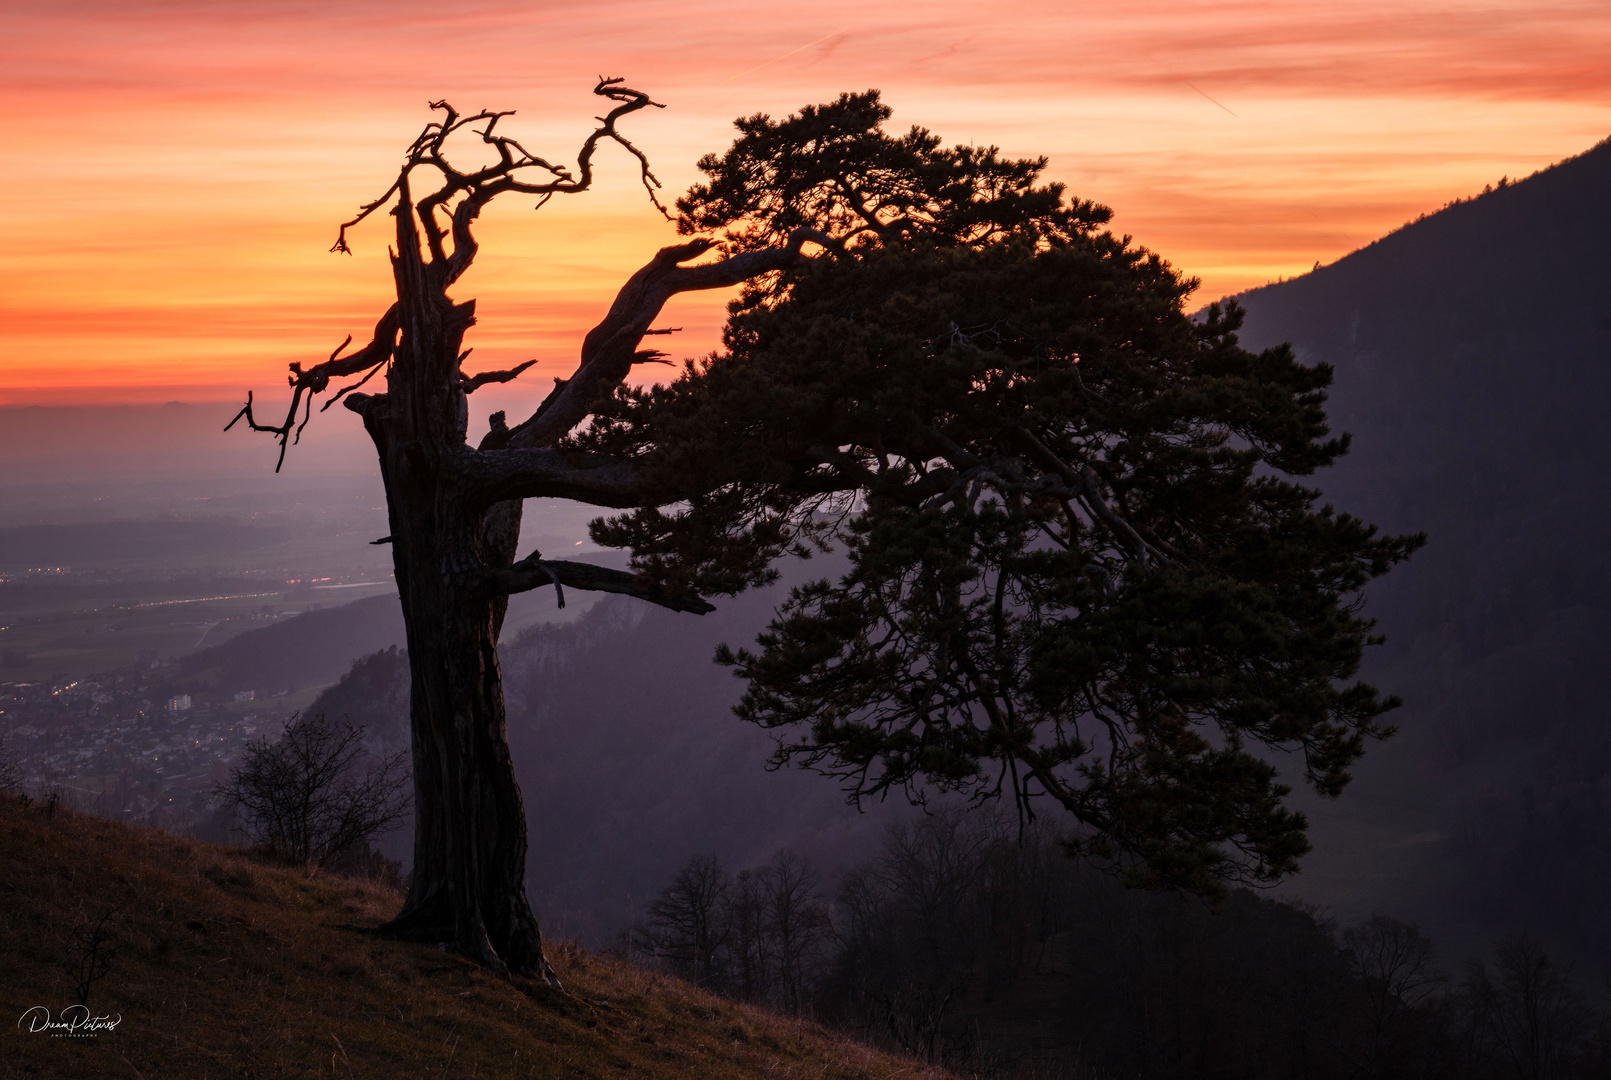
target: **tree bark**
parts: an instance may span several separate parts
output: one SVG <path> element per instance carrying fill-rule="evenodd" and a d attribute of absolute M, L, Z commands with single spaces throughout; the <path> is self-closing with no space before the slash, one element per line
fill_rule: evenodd
<path fill-rule="evenodd" d="M 487 510 L 466 498 L 454 466 L 466 433 L 467 405 L 457 374 L 463 334 L 474 323 L 474 303 L 454 304 L 432 280 L 420 259 L 407 212 L 398 219 L 399 252 L 394 256 L 399 332 L 386 393 L 356 403 L 377 449 L 388 502 L 395 573 L 405 624 L 411 671 L 411 718 L 416 818 L 412 884 L 401 912 L 380 931 L 403 939 L 445 945 L 505 974 L 525 974 L 556 981 L 543 955 L 539 926 L 526 897 L 527 820 L 508 748 L 505 712 L 496 644 L 508 598 L 488 596 L 479 584 L 485 567 L 509 564 L 519 530 L 519 503 Z"/>

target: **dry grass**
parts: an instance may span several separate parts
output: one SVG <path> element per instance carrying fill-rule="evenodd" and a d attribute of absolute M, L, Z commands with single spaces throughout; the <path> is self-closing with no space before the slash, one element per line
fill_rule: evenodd
<path fill-rule="evenodd" d="M 663 1077 L 936 1078 L 943 1074 L 835 1036 L 815 1025 L 783 1019 L 702 993 L 683 983 L 562 944 L 549 948 L 566 990 L 557 992 L 527 980 L 504 981 L 437 949 L 374 939 L 341 927 L 376 925 L 394 912 L 400 898 L 376 886 L 339 878 L 318 878 L 161 832 L 0 797 L 0 1042 L 0 1077 L 254 1078 L 335 1076 L 344 1078 Z M 74 927 L 109 910 L 117 950 L 110 973 L 90 991 L 93 1013 L 122 1015 L 116 1030 L 87 1038 L 61 1038 L 16 1027 L 15 1020 L 35 1004 L 56 1012 L 73 1001 L 73 984 L 62 962 Z"/>

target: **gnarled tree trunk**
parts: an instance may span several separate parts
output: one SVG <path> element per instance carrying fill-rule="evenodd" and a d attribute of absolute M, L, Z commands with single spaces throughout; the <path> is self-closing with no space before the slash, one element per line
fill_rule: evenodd
<path fill-rule="evenodd" d="M 401 912 L 379 932 L 446 946 L 503 973 L 554 979 L 526 893 L 527 821 L 508 746 L 497 642 L 510 594 L 549 585 L 627 594 L 679 611 L 702 613 L 713 609 L 697 597 L 668 595 L 629 573 L 531 554 L 515 561 L 523 498 L 558 497 L 611 508 L 662 505 L 687 497 L 688 492 L 647 489 L 632 463 L 551 449 L 624 381 L 633 366 L 660 354 L 638 348 L 666 301 L 678 292 L 729 286 L 800 261 L 803 242 L 828 240 L 814 230 L 798 230 L 786 244 L 691 267 L 682 266 L 714 246 L 704 239 L 667 247 L 627 281 L 604 319 L 584 340 L 576 373 L 557 384 L 533 415 L 512 429 L 497 414 L 479 448 L 467 446 L 468 397 L 480 384 L 509 381 L 532 364 L 470 377 L 462 371 L 464 335 L 474 321 L 474 302 L 454 303 L 446 292 L 470 264 L 478 248 L 470 229 L 482 206 L 503 191 L 548 195 L 583 191 L 591 184 L 591 157 L 598 141 L 613 139 L 639 158 L 652 199 L 654 180 L 642 155 L 614 130 L 619 117 L 652 104 L 647 96 L 604 79 L 594 92 L 619 103 L 582 145 L 577 176 L 531 155 L 515 142 L 493 133 L 502 112 L 463 117 L 442 102 L 445 119 L 425 126 L 393 187 L 344 225 L 335 250 L 346 251 L 346 230 L 388 204 L 397 222 L 393 265 L 397 298 L 364 348 L 308 369 L 292 364 L 293 398 L 282 425 L 258 424 L 250 395 L 236 420 L 279 436 L 282 464 L 306 393 L 306 414 L 332 378 L 368 373 L 332 397 L 360 415 L 376 447 L 387 496 L 395 570 L 409 647 L 416 828 L 412 885 Z M 498 152 L 499 163 L 467 174 L 442 156 L 446 139 L 475 121 L 487 126 L 473 132 Z M 442 187 L 414 202 L 410 174 L 429 168 L 443 176 Z M 385 370 L 385 393 L 359 393 L 358 387 Z M 520 178 L 522 169 L 545 171 L 553 178 L 537 184 Z"/>
<path fill-rule="evenodd" d="M 498 970 L 553 976 L 543 957 L 539 928 L 525 892 L 527 822 L 509 751 L 496 642 L 508 598 L 486 594 L 477 575 L 487 562 L 508 564 L 511 554 L 487 552 L 483 510 L 467 501 L 457 482 L 454 459 L 465 443 L 466 397 L 457 374 L 463 334 L 473 322 L 473 303 L 456 305 L 429 284 L 413 245 L 400 240 L 400 253 L 394 257 L 400 331 L 384 401 L 371 399 L 364 410 L 365 423 L 376 445 L 387 495 L 396 578 L 403 610 L 411 668 L 411 717 L 416 819 L 412 883 L 402 911 L 383 929 L 408 940 L 448 944 Z"/>

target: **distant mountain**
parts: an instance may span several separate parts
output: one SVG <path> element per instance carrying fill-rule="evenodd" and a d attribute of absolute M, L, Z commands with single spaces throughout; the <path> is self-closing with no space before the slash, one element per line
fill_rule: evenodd
<path fill-rule="evenodd" d="M 720 601 L 717 612 L 701 617 L 674 613 L 631 600 L 606 598 L 576 625 L 533 627 L 502 647 L 511 749 L 532 829 L 528 877 L 535 903 L 552 931 L 605 943 L 694 855 L 713 853 L 734 870 L 763 863 L 779 848 L 793 848 L 830 874 L 869 853 L 894 814 L 907 812 L 904 798 L 862 814 L 847 805 L 835 781 L 798 770 L 766 771 L 772 737 L 731 714 L 744 685 L 711 659 L 718 643 L 749 644 L 770 618 L 783 590 L 774 588 Z M 824 577 L 841 568 L 816 564 L 804 568 Z"/>
<path fill-rule="evenodd" d="M 335 682 L 359 657 L 403 642 L 403 622 L 397 597 L 390 594 L 372 597 L 331 608 L 303 613 L 265 628 L 245 632 L 220 645 L 194 652 L 176 662 L 175 678 L 204 677 L 224 687 L 265 692 L 293 691 Z"/>
<path fill-rule="evenodd" d="M 1353 919 L 1375 909 L 1413 917 L 1451 942 L 1470 946 L 1524 926 L 1570 949 L 1595 972 L 1611 970 L 1611 426 L 1611 141 L 1524 180 L 1452 205 L 1311 274 L 1239 296 L 1248 313 L 1242 340 L 1252 348 L 1290 340 L 1305 361 L 1331 363 L 1337 372 L 1329 409 L 1334 429 L 1353 434 L 1353 450 L 1338 468 L 1316 478 L 1329 501 L 1391 531 L 1426 531 L 1429 547 L 1372 589 L 1368 607 L 1390 639 L 1369 661 L 1368 677 L 1405 700 L 1399 737 L 1369 752 L 1357 785 L 1337 803 L 1314 808 L 1316 849 L 1293 888 Z"/>

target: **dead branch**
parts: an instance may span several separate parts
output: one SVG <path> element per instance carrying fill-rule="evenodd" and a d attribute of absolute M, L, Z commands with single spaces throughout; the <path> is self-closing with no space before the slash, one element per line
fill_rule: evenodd
<path fill-rule="evenodd" d="M 471 377 L 460 374 L 460 387 L 466 395 L 472 393 L 481 386 L 491 383 L 508 383 L 538 362 L 534 359 L 523 362 L 512 369 L 484 372 Z"/>
<path fill-rule="evenodd" d="M 357 382 L 349 385 L 339 391 L 320 408 L 321 413 L 326 411 L 349 394 L 357 390 L 369 381 L 372 377 L 386 366 L 386 361 L 381 361 Z"/>
<path fill-rule="evenodd" d="M 421 224 L 432 272 L 441 288 L 454 282 L 472 262 L 477 246 L 470 227 L 486 204 L 499 195 L 511 191 L 540 195 L 539 207 L 554 195 L 584 192 L 592 183 L 592 158 L 602 140 L 613 141 L 639 160 L 641 181 L 651 202 L 663 215 L 670 216 L 655 192 L 661 185 L 652 172 L 646 155 L 621 133 L 616 126 L 621 117 L 648 107 L 664 108 L 642 92 L 625 87 L 621 78 L 601 78 L 592 92 L 616 103 L 579 149 L 575 171 L 531 153 L 518 140 L 497 133 L 498 121 L 514 112 L 484 110 L 464 116 L 446 101 L 430 102 L 430 108 L 444 113 L 441 119 L 428 122 L 411 145 L 399 175 L 378 199 L 361 205 L 355 217 L 341 224 L 332 251 L 351 254 L 346 232 L 394 199 L 409 200 L 410 174 L 421 167 L 435 170 L 442 184 L 410 206 Z M 468 172 L 455 166 L 445 150 L 450 137 L 466 129 L 497 152 L 497 162 Z M 533 171 L 547 174 L 540 182 L 528 178 Z M 446 227 L 438 218 L 439 211 L 448 215 Z M 444 243 L 451 234 L 452 250 Z"/>
<path fill-rule="evenodd" d="M 371 341 L 358 351 L 345 357 L 339 356 L 352 339 L 350 335 L 331 355 L 327 361 L 304 371 L 299 363 L 291 363 L 289 381 L 293 394 L 284 422 L 276 426 L 256 422 L 253 407 L 253 395 L 249 390 L 246 404 L 225 427 L 226 432 L 244 418 L 251 430 L 277 435 L 281 450 L 276 466 L 277 473 L 283 465 L 288 444 L 299 441 L 301 431 L 311 417 L 312 398 L 327 388 L 331 379 L 347 376 L 373 368 L 377 370 L 391 359 L 398 330 L 398 307 L 394 303 L 377 323 Z M 340 399 L 374 374 L 371 370 L 359 383 L 340 392 L 335 400 Z M 300 426 L 295 422 L 298 410 L 301 405 L 306 394 L 305 414 Z"/>
<path fill-rule="evenodd" d="M 621 117 L 648 107 L 663 108 L 642 92 L 625 87 L 621 78 L 601 78 L 592 92 L 616 103 L 582 144 L 574 171 L 531 153 L 518 140 L 498 133 L 498 122 L 513 112 L 484 110 L 465 116 L 444 100 L 429 103 L 442 117 L 428 122 L 410 145 L 402 169 L 380 197 L 359 207 L 357 215 L 340 225 L 332 251 L 351 254 L 347 231 L 395 200 L 399 204 L 399 236 L 409 235 L 417 252 L 418 242 L 405 219 L 418 218 L 429 260 L 423 267 L 438 290 L 446 289 L 468 268 L 478 248 L 470 227 L 488 201 L 509 190 L 541 196 L 539 207 L 555 194 L 579 193 L 590 187 L 593 178 L 592 159 L 601 141 L 618 143 L 639 161 L 642 181 L 651 201 L 663 215 L 667 212 L 655 193 L 660 184 L 650 168 L 646 155 L 616 129 Z M 330 379 L 368 371 L 361 381 L 338 393 L 321 411 L 355 391 L 390 359 L 398 328 L 395 304 L 382 319 L 369 346 L 339 361 L 340 348 L 325 362 L 304 372 L 298 364 L 291 364 L 293 396 L 282 424 L 267 424 L 256 421 L 252 395 L 224 430 L 244 419 L 250 429 L 277 435 L 281 448 L 275 471 L 282 469 L 286 453 L 311 418 L 313 396 L 325 391 Z M 467 130 L 496 151 L 498 161 L 470 172 L 456 168 L 445 150 L 450 137 Z M 417 202 L 412 201 L 411 173 L 420 168 L 436 171 L 441 184 Z M 501 378 L 491 375 L 471 378 L 464 392 Z M 540 183 L 529 179 L 533 171 L 547 175 Z M 439 211 L 448 214 L 447 226 L 438 217 Z M 445 242 L 451 233 L 452 250 Z"/>

